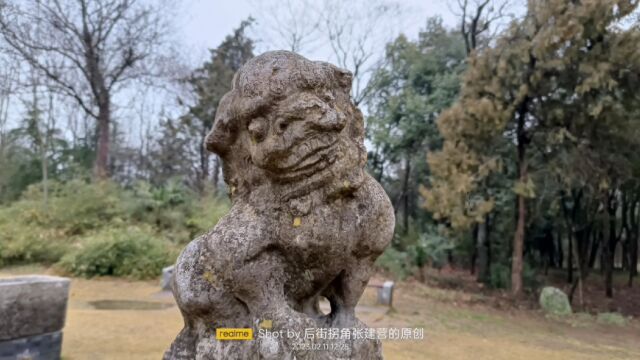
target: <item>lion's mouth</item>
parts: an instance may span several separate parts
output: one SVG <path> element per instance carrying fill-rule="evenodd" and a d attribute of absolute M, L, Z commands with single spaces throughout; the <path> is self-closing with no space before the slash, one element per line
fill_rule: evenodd
<path fill-rule="evenodd" d="M 339 141 L 338 138 L 329 134 L 324 134 L 312 138 L 291 148 L 290 152 L 285 161 L 281 162 L 270 172 L 274 178 L 281 182 L 286 182 L 295 181 L 311 175 L 324 169 L 336 161 L 336 145 Z"/>

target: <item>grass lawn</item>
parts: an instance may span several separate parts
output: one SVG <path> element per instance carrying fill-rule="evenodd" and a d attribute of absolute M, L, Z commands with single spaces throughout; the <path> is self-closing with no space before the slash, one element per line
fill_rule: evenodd
<path fill-rule="evenodd" d="M 358 316 L 371 327 L 424 327 L 425 340 L 406 340 L 382 341 L 385 359 L 397 360 L 422 359 L 542 359 L 546 360 L 587 359 L 640 359 L 640 321 L 634 319 L 624 326 L 599 324 L 592 315 L 579 314 L 563 319 L 552 319 L 535 310 L 498 309 L 468 300 L 474 296 L 459 290 L 443 290 L 414 282 L 400 283 L 395 293 L 395 309 L 389 312 L 383 307 L 373 305 L 375 294 L 373 289 L 366 291 Z M 175 305 L 164 309 L 134 310 L 119 309 L 97 310 L 90 303 L 101 300 L 129 300 L 173 304 L 173 297 L 159 293 L 158 281 L 131 281 L 113 278 L 87 279 L 73 278 L 66 326 L 64 330 L 63 356 L 64 360 L 139 359 L 160 359 L 163 353 L 182 326 L 182 319 Z M 46 269 L 35 267 L 0 269 L 1 277 L 30 273 L 47 273 Z"/>

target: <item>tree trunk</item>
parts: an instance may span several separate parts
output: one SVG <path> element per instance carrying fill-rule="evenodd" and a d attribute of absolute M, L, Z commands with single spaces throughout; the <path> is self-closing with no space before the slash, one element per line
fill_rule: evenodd
<path fill-rule="evenodd" d="M 638 250 L 640 238 L 640 215 L 639 202 L 640 198 L 636 197 L 630 206 L 629 223 L 630 228 L 628 242 L 629 240 L 629 271 L 628 286 L 632 287 L 634 277 L 637 276 L 638 256 Z M 640 189 L 636 189 L 637 192 Z"/>
<path fill-rule="evenodd" d="M 579 303 L 582 310 L 584 306 L 583 291 L 583 282 L 585 275 L 583 272 L 583 258 L 579 247 L 577 243 L 572 246 L 573 252 L 567 255 L 575 259 L 577 266 L 578 276 L 574 279 L 569 295 L 569 300 L 572 304 L 575 293 L 576 289 L 578 289 L 579 297 Z M 570 243 L 577 242 L 577 233 L 576 236 L 569 239 Z"/>
<path fill-rule="evenodd" d="M 630 262 L 629 274 L 628 285 L 630 287 L 632 287 L 633 279 L 637 275 L 638 253 L 638 244 L 639 240 L 638 231 L 637 226 L 635 230 L 630 237 L 629 249 L 630 255 L 629 254 Z"/>
<path fill-rule="evenodd" d="M 511 282 L 512 292 L 513 295 L 521 295 L 523 288 L 522 281 L 523 259 L 524 240 L 525 236 L 526 214 L 526 198 L 521 194 L 517 195 L 518 211 L 518 216 L 516 230 L 513 243 L 512 266 Z M 520 156 L 519 179 L 524 185 L 527 181 L 527 169 L 523 159 L 524 151 L 522 151 L 522 155 Z"/>
<path fill-rule="evenodd" d="M 478 224 L 475 224 L 471 232 L 473 248 L 470 261 L 470 274 L 472 275 L 476 274 L 476 262 L 478 254 Z"/>
<path fill-rule="evenodd" d="M 573 251 L 573 236 L 571 228 L 569 228 L 568 231 L 568 252 L 567 257 L 568 255 L 567 268 L 567 282 L 572 284 L 573 280 L 573 258 L 574 260 Z"/>
<path fill-rule="evenodd" d="M 403 186 L 403 211 L 403 216 L 404 234 L 407 234 L 409 230 L 409 179 L 411 171 L 411 165 L 409 155 L 405 159 L 405 172 Z"/>
<path fill-rule="evenodd" d="M 564 261 L 564 253 L 562 241 L 562 232 L 558 230 L 556 238 L 557 250 L 558 248 L 557 254 L 556 265 L 558 269 L 562 269 Z"/>
<path fill-rule="evenodd" d="M 573 247 L 573 253 L 569 255 L 575 258 L 577 273 L 572 285 L 569 296 L 570 301 L 572 303 L 576 288 L 578 290 L 579 298 L 580 308 L 584 310 L 583 285 L 589 273 L 588 263 L 589 249 L 590 249 L 589 242 L 592 232 L 591 226 L 587 226 L 579 231 L 574 231 L 574 236 L 570 241 L 574 242 Z"/>
<path fill-rule="evenodd" d="M 630 257 L 629 248 L 629 243 L 627 239 L 624 240 L 626 241 L 621 242 L 622 250 L 622 266 L 621 270 L 624 271 L 628 271 L 630 267 L 630 262 L 629 255 Z M 627 233 L 627 237 L 628 239 L 628 235 Z"/>
<path fill-rule="evenodd" d="M 598 251 L 600 247 L 602 240 L 598 235 L 600 233 L 596 232 L 593 232 L 593 240 L 589 257 L 588 266 L 591 270 L 595 268 L 595 262 L 597 258 Z"/>
<path fill-rule="evenodd" d="M 201 135 L 201 139 L 202 143 L 200 147 L 200 172 L 198 182 L 198 186 L 201 192 L 205 192 L 206 183 L 209 173 L 209 153 L 204 144 L 207 133 L 207 129 L 203 127 Z"/>
<path fill-rule="evenodd" d="M 44 212 L 47 213 L 48 211 L 48 179 L 49 175 L 48 170 L 48 159 L 47 152 L 50 145 L 50 141 L 51 133 L 54 127 L 52 124 L 53 120 L 53 96 L 51 92 L 49 95 L 49 106 L 47 114 L 47 121 L 44 130 L 44 134 L 42 137 L 43 144 L 42 145 L 42 154 L 41 152 L 42 160 L 42 171 L 43 193 L 43 204 Z"/>
<path fill-rule="evenodd" d="M 488 256 L 489 250 L 487 245 L 488 241 L 487 240 L 488 226 L 487 224 L 488 220 L 486 216 L 484 220 L 478 224 L 477 241 L 477 281 L 482 282 L 486 282 L 488 278 L 489 274 L 489 263 Z"/>
<path fill-rule="evenodd" d="M 99 180 L 105 179 L 109 177 L 108 166 L 109 157 L 110 135 L 110 106 L 109 99 L 99 105 L 98 122 L 98 136 L 96 158 L 94 166 L 94 177 Z"/>
<path fill-rule="evenodd" d="M 602 246 L 603 254 L 602 258 L 604 262 L 603 266 L 605 281 L 605 291 L 606 297 L 611 298 L 613 297 L 613 293 L 612 286 L 613 288 L 612 280 L 615 250 L 616 235 L 615 234 L 615 211 L 612 215 L 611 200 L 612 202 L 611 196 L 607 196 L 607 201 L 604 205 L 605 207 L 603 223 L 604 227 L 603 231 L 604 237 Z"/>

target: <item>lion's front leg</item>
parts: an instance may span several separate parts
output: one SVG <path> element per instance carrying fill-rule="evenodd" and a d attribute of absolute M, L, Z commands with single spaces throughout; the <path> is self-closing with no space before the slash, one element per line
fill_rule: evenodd
<path fill-rule="evenodd" d="M 316 359 L 311 345 L 311 339 L 305 339 L 305 331 L 317 327 L 315 320 L 301 312 L 296 311 L 288 301 L 284 291 L 284 282 L 288 277 L 286 273 L 286 262 L 278 251 L 266 249 L 253 256 L 234 271 L 232 277 L 234 282 L 232 289 L 234 296 L 244 303 L 250 313 L 260 317 L 253 320 L 258 324 L 270 324 L 270 328 L 262 329 L 271 332 L 280 332 L 285 335 L 276 339 L 271 336 L 258 337 L 261 358 L 266 359 Z"/>
<path fill-rule="evenodd" d="M 331 306 L 330 320 L 332 327 L 344 328 L 353 327 L 356 319 L 355 312 L 356 305 L 364 292 L 373 270 L 373 263 L 371 259 L 366 258 L 357 260 L 350 266 L 341 273 L 339 277 L 335 279 L 323 294 L 329 301 Z"/>

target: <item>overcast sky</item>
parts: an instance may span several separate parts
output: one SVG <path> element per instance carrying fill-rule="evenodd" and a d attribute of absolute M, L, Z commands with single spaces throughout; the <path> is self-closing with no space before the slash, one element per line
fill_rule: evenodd
<path fill-rule="evenodd" d="M 176 26 L 179 30 L 179 40 L 185 47 L 185 51 L 191 51 L 193 56 L 204 58 L 207 54 L 207 49 L 214 48 L 243 20 L 251 16 L 260 21 L 261 16 L 256 11 L 254 4 L 261 0 L 186 0 L 178 16 Z M 424 26 L 427 17 L 438 15 L 442 17 L 446 25 L 454 26 L 455 18 L 448 8 L 446 0 L 401 0 L 396 2 L 405 8 L 406 12 L 402 24 L 402 32 L 411 38 L 416 36 L 420 28 Z M 384 44 L 379 49 L 384 50 Z M 317 56 L 323 57 L 321 53 Z"/>

